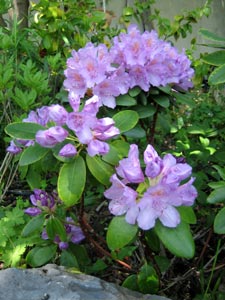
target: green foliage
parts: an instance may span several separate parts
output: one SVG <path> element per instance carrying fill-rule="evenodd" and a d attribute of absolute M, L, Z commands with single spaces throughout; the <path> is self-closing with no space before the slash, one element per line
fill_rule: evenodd
<path fill-rule="evenodd" d="M 24 214 L 24 208 L 28 206 L 28 202 L 24 202 L 23 200 L 18 198 L 15 207 L 1 207 L 0 225 L 1 229 L 0 236 L 0 260 L 4 263 L 4 267 L 12 266 L 13 267 L 18 267 L 22 265 L 24 261 L 23 258 L 26 251 L 28 247 L 31 247 L 39 241 L 41 240 L 39 235 L 33 234 L 33 236 L 28 238 L 26 236 L 22 236 L 21 233 L 25 224 L 29 221 L 29 217 Z"/>

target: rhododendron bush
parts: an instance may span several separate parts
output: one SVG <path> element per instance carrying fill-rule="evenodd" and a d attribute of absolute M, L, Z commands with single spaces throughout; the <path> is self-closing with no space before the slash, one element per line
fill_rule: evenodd
<path fill-rule="evenodd" d="M 68 93 L 68 101 L 41 107 L 30 112 L 23 122 L 9 124 L 5 130 L 12 139 L 7 151 L 17 156 L 20 164 L 28 175 L 33 166 L 45 166 L 48 175 L 57 174 L 57 181 L 48 186 L 48 192 L 43 190 L 38 186 L 31 185 L 33 192 L 30 198 L 31 206 L 24 212 L 32 217 L 24 229 L 23 234 L 28 236 L 39 229 L 45 247 L 47 242 L 55 245 L 52 252 L 65 251 L 74 257 L 74 245 L 89 242 L 96 245 L 99 235 L 92 236 L 93 230 L 88 222 L 85 212 L 88 193 L 92 195 L 92 204 L 103 206 L 107 203 L 110 220 L 105 229 L 106 246 L 98 246 L 98 251 L 116 261 L 129 267 L 127 263 L 121 261 L 121 251 L 133 245 L 130 256 L 136 250 L 136 241 L 140 235 L 155 236 L 171 252 L 179 257 L 191 258 L 194 254 L 194 242 L 189 226 L 195 218 L 192 208 L 197 195 L 191 166 L 186 162 L 184 157 L 172 155 L 166 148 L 160 155 L 158 145 L 154 145 L 155 121 L 158 113 L 169 106 L 192 86 L 191 80 L 194 73 L 189 59 L 169 43 L 160 39 L 155 31 L 141 33 L 135 25 L 131 25 L 126 32 L 121 33 L 110 41 L 110 45 L 89 43 L 77 51 L 73 50 L 68 60 L 65 72 L 64 88 Z M 39 266 L 35 259 L 37 249 L 33 248 L 28 255 L 28 262 L 33 266 Z M 43 176 L 42 171 L 37 174 Z M 101 199 L 99 204 L 99 194 Z"/>

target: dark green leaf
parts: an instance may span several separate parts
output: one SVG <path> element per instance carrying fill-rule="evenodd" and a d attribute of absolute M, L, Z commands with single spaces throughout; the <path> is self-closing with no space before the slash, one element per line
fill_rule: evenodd
<path fill-rule="evenodd" d="M 138 114 L 140 119 L 150 117 L 154 115 L 156 111 L 156 108 L 153 106 L 149 104 L 148 105 L 144 106 L 146 105 L 138 105 L 134 107 L 134 109 Z"/>
<path fill-rule="evenodd" d="M 50 246 L 40 247 L 36 247 L 31 250 L 28 254 L 26 258 L 27 264 L 35 268 L 35 267 L 39 267 L 47 263 L 48 262 L 55 256 L 57 247 L 56 245 L 52 245 Z"/>
<path fill-rule="evenodd" d="M 158 221 L 155 227 L 155 229 L 156 233 L 162 242 L 169 251 L 175 255 L 179 257 L 188 258 L 186 259 L 194 257 L 195 247 L 192 235 L 188 224 L 182 221 L 176 228 L 169 228 L 164 226 L 159 222 Z"/>
<path fill-rule="evenodd" d="M 40 214 L 40 215 L 33 217 L 25 226 L 22 231 L 21 235 L 25 237 L 31 234 L 35 231 L 37 230 L 41 231 L 42 227 L 43 227 L 44 221 L 45 219 L 43 214 Z"/>
<path fill-rule="evenodd" d="M 80 156 L 76 156 L 74 160 L 75 161 L 73 161 L 69 163 L 64 163 L 60 170 L 58 180 L 58 191 L 60 199 L 64 202 L 66 206 L 72 206 L 79 202 L 80 199 L 84 189 L 86 180 L 86 168 L 85 163 L 82 157 Z"/>
<path fill-rule="evenodd" d="M 91 173 L 98 181 L 104 185 L 109 185 L 109 180 L 112 175 L 115 171 L 113 167 L 109 164 L 101 159 L 101 157 L 96 157 L 98 156 L 91 157 L 88 155 L 87 154 L 86 159 L 87 165 Z"/>
<path fill-rule="evenodd" d="M 124 287 L 130 289 L 128 290 L 139 291 L 139 289 L 137 281 L 137 275 L 133 274 L 133 275 L 128 276 L 124 281 L 122 285 Z"/>
<path fill-rule="evenodd" d="M 216 51 L 212 53 L 206 55 L 202 57 L 202 60 L 207 63 L 215 66 L 219 66 L 225 64 L 225 50 L 220 50 L 222 51 Z"/>
<path fill-rule="evenodd" d="M 207 199 L 207 202 L 213 204 L 220 202 L 221 202 L 225 201 L 225 187 L 220 187 L 222 188 L 219 188 L 210 193 L 210 194 Z"/>
<path fill-rule="evenodd" d="M 219 67 L 214 70 L 210 75 L 208 81 L 210 85 L 217 85 L 225 82 L 225 65 L 223 65 Z"/>
<path fill-rule="evenodd" d="M 39 145 L 40 144 L 35 143 L 34 145 L 30 146 L 23 151 L 20 158 L 19 163 L 20 166 L 24 166 L 32 164 L 40 160 L 47 154 L 49 150 L 48 148 L 44 148 Z"/>
<path fill-rule="evenodd" d="M 214 222 L 214 229 L 215 233 L 220 234 L 225 234 L 225 207 L 223 208 L 222 208 L 216 216 Z"/>
<path fill-rule="evenodd" d="M 132 96 L 125 94 L 127 95 L 121 95 L 116 98 L 116 104 L 122 106 L 132 106 L 136 105 L 137 102 L 135 98 L 131 97 Z"/>
<path fill-rule="evenodd" d="M 168 108 L 170 104 L 170 100 L 169 100 L 168 96 L 164 95 L 157 95 L 159 96 L 154 96 L 153 98 L 155 102 L 159 105 L 164 108 Z"/>
<path fill-rule="evenodd" d="M 36 132 L 39 130 L 44 130 L 45 128 L 39 124 L 33 123 L 24 122 L 20 123 L 12 123 L 6 126 L 5 128 L 5 132 L 9 135 L 14 138 L 20 139 L 31 140 L 35 139 Z"/>

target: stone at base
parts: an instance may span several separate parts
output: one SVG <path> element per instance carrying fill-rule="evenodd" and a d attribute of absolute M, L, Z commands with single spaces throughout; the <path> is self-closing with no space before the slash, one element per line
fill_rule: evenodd
<path fill-rule="evenodd" d="M 134 299 L 143 300 L 171 300 L 167 298 L 153 295 L 144 295 L 104 281 L 95 277 L 83 274 L 75 274 L 67 271 L 62 267 L 56 265 L 50 264 L 37 269 L 21 269 L 11 268 L 0 271 L 0 300 L 78 300 L 136 300 Z"/>

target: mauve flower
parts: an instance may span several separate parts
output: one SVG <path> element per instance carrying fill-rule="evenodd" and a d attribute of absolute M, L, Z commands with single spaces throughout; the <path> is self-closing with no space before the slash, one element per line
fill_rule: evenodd
<path fill-rule="evenodd" d="M 42 213 L 42 210 L 36 207 L 31 207 L 26 209 L 25 208 L 24 212 L 29 215 L 32 216 L 36 216 Z"/>
<path fill-rule="evenodd" d="M 14 155 L 18 154 L 23 150 L 18 146 L 17 146 L 13 140 L 9 142 L 11 143 L 10 144 L 7 148 L 6 151 Z"/>
<path fill-rule="evenodd" d="M 176 208 L 180 206 L 189 206 L 193 204 L 197 196 L 197 191 L 193 184 L 195 178 L 190 178 L 186 183 L 182 183 L 187 180 L 191 174 L 192 168 L 186 163 L 177 163 L 177 159 L 170 154 L 167 154 L 161 159 L 158 154 L 152 146 L 148 145 L 144 153 L 144 161 L 146 165 L 145 173 L 147 177 L 145 179 L 141 170 L 138 155 L 137 145 L 131 145 L 128 158 L 121 160 L 118 168 L 116 168 L 118 175 L 124 179 L 120 181 L 116 174 L 112 175 L 111 180 L 112 186 L 104 192 L 106 198 L 110 199 L 109 208 L 110 212 L 115 215 L 121 215 L 125 214 L 125 219 L 128 223 L 133 224 L 137 223 L 140 228 L 144 230 L 148 230 L 154 227 L 158 218 L 164 226 L 172 228 L 176 227 L 180 222 L 180 215 Z M 141 183 L 136 187 L 136 191 L 133 183 Z M 132 183 L 132 188 L 127 186 L 126 183 Z"/>
<path fill-rule="evenodd" d="M 72 144 L 69 143 L 67 144 L 61 148 L 60 152 L 59 150 L 59 155 L 63 157 L 69 157 L 67 158 L 75 156 L 77 153 L 76 147 Z"/>
<path fill-rule="evenodd" d="M 110 203 L 109 204 L 109 209 L 112 214 L 117 215 L 122 215 L 127 212 L 130 207 L 135 206 L 136 206 L 136 199 L 138 195 L 138 193 L 131 188 L 127 186 L 120 180 L 118 178 L 116 174 L 115 174 L 111 176 L 110 181 L 112 183 L 111 187 L 104 192 L 104 196 L 109 199 L 111 199 Z"/>
<path fill-rule="evenodd" d="M 68 135 L 68 133 L 63 127 L 59 126 L 50 127 L 50 128 L 46 130 L 41 130 L 37 131 L 35 138 L 37 143 L 46 148 L 52 148 L 57 144 L 65 140 Z"/>
<path fill-rule="evenodd" d="M 62 106 L 58 104 L 54 104 L 54 105 L 49 106 L 48 112 L 49 110 L 49 116 L 50 120 L 54 121 L 56 124 L 57 125 L 64 125 L 66 122 L 68 113 L 63 106 Z"/>
<path fill-rule="evenodd" d="M 119 176 L 126 180 L 127 182 L 134 183 L 139 183 L 144 181 L 144 176 L 140 165 L 139 156 L 138 158 L 139 153 L 137 145 L 133 144 L 131 146 L 130 144 L 130 149 L 128 154 L 128 158 L 123 159 L 119 162 L 119 166 L 116 169 L 117 172 Z"/>

